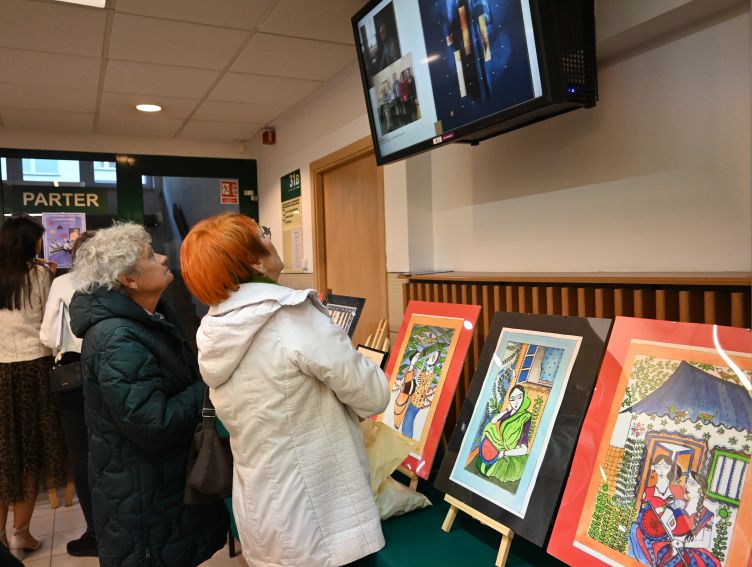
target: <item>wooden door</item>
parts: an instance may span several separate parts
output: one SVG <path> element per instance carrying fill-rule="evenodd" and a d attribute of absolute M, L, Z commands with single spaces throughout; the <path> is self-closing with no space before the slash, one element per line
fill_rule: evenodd
<path fill-rule="evenodd" d="M 375 333 L 379 320 L 387 317 L 387 296 L 384 221 L 383 181 L 372 151 L 350 159 L 343 160 L 322 172 L 320 177 L 321 189 L 318 195 L 322 202 L 319 207 L 323 230 L 319 229 L 319 237 L 323 237 L 323 262 L 318 263 L 319 269 L 323 269 L 323 281 L 327 290 L 334 294 L 366 298 L 365 307 L 353 337 L 353 344 L 363 343 L 369 335 Z"/>

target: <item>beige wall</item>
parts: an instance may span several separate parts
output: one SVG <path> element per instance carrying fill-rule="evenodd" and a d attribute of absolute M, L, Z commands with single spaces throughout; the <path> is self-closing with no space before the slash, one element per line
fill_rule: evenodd
<path fill-rule="evenodd" d="M 432 269 L 499 271 L 726 271 L 751 270 L 750 179 L 750 76 L 749 3 L 743 2 L 685 25 L 686 11 L 715 9 L 713 3 L 692 1 L 665 3 L 666 10 L 682 11 L 679 30 L 662 20 L 664 35 L 656 37 L 655 13 L 645 13 L 645 3 L 637 3 L 631 30 L 620 29 L 606 14 L 616 0 L 605 0 L 597 4 L 610 38 L 617 38 L 624 50 L 624 37 L 643 37 L 627 51 L 613 54 L 600 67 L 600 100 L 596 109 L 578 110 L 493 139 L 474 147 L 454 144 L 384 168 L 387 227 L 387 268 L 389 272 Z M 309 162 L 369 134 L 359 76 L 354 66 L 277 122 L 278 144 L 265 148 L 255 139 L 248 148 L 251 156 L 259 159 L 261 222 L 280 227 L 279 176 L 301 168 L 304 204 L 305 253 L 311 265 Z"/>

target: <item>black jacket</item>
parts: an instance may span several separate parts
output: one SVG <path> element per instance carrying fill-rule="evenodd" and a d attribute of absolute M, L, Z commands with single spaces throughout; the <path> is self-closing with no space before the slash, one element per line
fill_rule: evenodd
<path fill-rule="evenodd" d="M 89 433 L 89 480 L 92 490 L 93 512 L 101 566 L 159 566 L 192 567 L 208 559 L 217 550 L 223 547 L 228 528 L 228 517 L 222 502 L 206 506 L 187 507 L 183 503 L 186 463 L 194 429 L 201 412 L 203 387 L 192 351 L 175 322 L 173 311 L 162 301 L 157 308 L 159 315 L 151 315 L 118 291 L 100 288 L 89 294 L 75 293 L 70 305 L 71 325 L 74 334 L 83 338 L 82 361 L 86 421 Z"/>

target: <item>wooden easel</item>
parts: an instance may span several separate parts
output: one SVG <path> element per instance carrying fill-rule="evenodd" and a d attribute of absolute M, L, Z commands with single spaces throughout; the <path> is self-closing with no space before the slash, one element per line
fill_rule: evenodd
<path fill-rule="evenodd" d="M 514 534 L 513 530 L 494 520 L 467 505 L 448 495 L 445 495 L 445 500 L 450 504 L 450 508 L 442 526 L 442 530 L 446 532 L 450 531 L 459 509 L 465 513 L 502 534 L 502 539 L 496 561 L 495 563 L 496 567 L 503 567 L 506 563 Z"/>
<path fill-rule="evenodd" d="M 417 491 L 418 482 L 419 478 L 415 473 L 409 470 L 401 465 L 399 465 L 396 470 L 410 479 L 409 488 L 414 491 Z"/>
<path fill-rule="evenodd" d="M 381 319 L 377 327 L 376 334 L 368 336 L 364 344 L 364 346 L 386 352 L 389 350 L 389 342 L 387 324 L 386 319 Z"/>

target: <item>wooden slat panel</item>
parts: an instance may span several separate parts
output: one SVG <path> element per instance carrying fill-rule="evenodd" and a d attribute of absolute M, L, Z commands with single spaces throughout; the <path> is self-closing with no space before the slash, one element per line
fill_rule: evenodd
<path fill-rule="evenodd" d="M 442 297 L 441 301 L 444 302 L 450 302 L 450 295 L 449 286 L 446 282 L 441 285 L 441 297 Z"/>
<path fill-rule="evenodd" d="M 551 287 L 545 287 L 546 301 L 546 307 L 545 312 L 549 315 L 555 315 L 561 313 L 561 294 L 559 288 Z"/>
<path fill-rule="evenodd" d="M 739 327 L 743 327 L 745 322 L 744 297 L 742 293 L 734 292 L 731 295 L 731 320 L 730 322 L 731 326 Z"/>
<path fill-rule="evenodd" d="M 443 302 L 441 295 L 440 285 L 437 283 L 433 284 L 432 285 L 432 293 L 433 301 L 439 302 Z"/>
<path fill-rule="evenodd" d="M 531 289 L 525 285 L 517 286 L 517 290 L 518 306 L 517 310 L 522 313 L 530 313 L 532 310 L 532 298 Z"/>
<path fill-rule="evenodd" d="M 656 289 L 655 292 L 655 303 L 656 309 L 655 314 L 655 318 L 659 320 L 666 320 L 667 312 L 666 295 L 666 291 L 662 289 Z"/>
<path fill-rule="evenodd" d="M 681 290 L 678 292 L 679 296 L 679 322 L 690 322 L 691 320 L 690 291 L 686 290 Z"/>
<path fill-rule="evenodd" d="M 704 291 L 703 294 L 703 322 L 709 324 L 713 324 L 716 320 L 716 291 Z"/>
<path fill-rule="evenodd" d="M 577 289 L 570 287 L 561 287 L 561 314 L 566 316 L 577 315 Z"/>
<path fill-rule="evenodd" d="M 504 311 L 517 311 L 515 300 L 515 296 L 513 286 L 506 285 L 508 286 L 504 286 L 505 296 L 505 304 Z"/>
<path fill-rule="evenodd" d="M 460 303 L 460 284 L 454 283 L 450 285 L 450 289 L 451 303 Z"/>
<path fill-rule="evenodd" d="M 543 288 L 538 286 L 534 286 L 530 288 L 531 290 L 532 302 L 531 309 L 533 314 L 540 314 L 545 312 L 545 297 Z"/>
<path fill-rule="evenodd" d="M 493 285 L 493 310 L 495 314 L 495 312 L 503 310 L 502 295 L 502 287 L 498 285 Z"/>
<path fill-rule="evenodd" d="M 495 312 L 492 294 L 492 286 L 488 285 L 482 285 L 482 306 L 483 304 L 482 313 L 482 331 L 484 339 L 488 336 L 490 326 L 490 322 Z"/>

